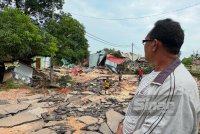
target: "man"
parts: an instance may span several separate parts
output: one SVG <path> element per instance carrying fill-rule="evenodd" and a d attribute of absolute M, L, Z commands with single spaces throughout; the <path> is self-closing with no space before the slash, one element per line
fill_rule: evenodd
<path fill-rule="evenodd" d="M 139 81 L 140 82 L 143 76 L 143 72 L 141 68 L 141 66 L 138 71 Z"/>
<path fill-rule="evenodd" d="M 198 130 L 199 120 L 198 121 L 199 113 L 199 108 L 200 104 L 199 99 L 199 93 L 196 82 L 188 71 L 180 61 L 177 56 L 184 41 L 184 33 L 179 23 L 174 21 L 170 19 L 164 19 L 156 22 L 152 30 L 148 33 L 146 37 L 143 41 L 145 53 L 145 59 L 149 62 L 154 66 L 154 70 L 148 75 L 143 78 L 138 88 L 135 96 L 129 104 L 127 112 L 124 121 L 119 126 L 116 134 L 182 134 L 197 134 Z"/>
<path fill-rule="evenodd" d="M 109 93 L 108 92 L 108 90 L 110 87 L 109 77 L 105 77 L 107 78 L 104 80 L 104 86 L 105 94 Z"/>
<path fill-rule="evenodd" d="M 119 76 L 119 83 L 122 79 L 122 71 L 120 71 L 119 74 L 118 78 Z"/>

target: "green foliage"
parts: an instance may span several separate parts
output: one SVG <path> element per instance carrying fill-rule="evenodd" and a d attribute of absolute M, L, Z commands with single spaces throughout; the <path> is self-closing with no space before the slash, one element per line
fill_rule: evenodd
<path fill-rule="evenodd" d="M 56 38 L 47 32 L 43 30 L 40 31 L 42 38 L 42 39 L 40 43 L 40 45 L 38 49 L 36 49 L 38 54 L 36 55 L 45 56 L 55 56 L 55 55 L 58 50 L 57 44 L 58 44 L 57 38 Z"/>
<path fill-rule="evenodd" d="M 12 79 L 9 80 L 2 84 L 1 88 L 0 86 L 0 91 L 5 90 L 13 89 L 22 88 L 26 88 L 29 86 L 22 84 L 24 83 L 19 83 L 16 81 Z"/>
<path fill-rule="evenodd" d="M 148 74 L 152 72 L 153 71 L 153 67 L 151 66 L 146 67 L 142 68 L 143 72 L 143 74 Z"/>
<path fill-rule="evenodd" d="M 32 14 L 36 15 L 38 13 L 46 18 L 47 17 L 51 17 L 52 15 L 53 8 L 57 10 L 58 10 L 62 9 L 64 2 L 64 0 L 44 0 L 46 1 L 42 0 L 26 0 L 25 3 L 25 12 L 28 14 Z M 17 1 L 19 0 L 14 0 Z"/>
<path fill-rule="evenodd" d="M 0 12 L 0 46 L 1 44 L 0 51 L 0 61 L 9 60 L 19 60 L 27 58 L 30 58 L 37 55 L 54 55 L 57 49 L 57 43 L 56 38 L 55 38 L 49 34 L 48 33 L 44 34 L 45 32 L 41 30 L 31 22 L 29 16 L 27 16 L 17 9 L 4 9 L 4 11 Z"/>
<path fill-rule="evenodd" d="M 190 71 L 190 73 L 194 76 L 198 78 L 196 79 L 200 79 L 200 71 Z"/>
<path fill-rule="evenodd" d="M 148 74 L 152 72 L 153 71 L 153 67 L 151 66 L 146 66 L 148 67 L 143 67 L 141 68 L 143 72 L 143 74 Z M 138 71 L 140 70 L 137 70 L 133 71 L 133 74 L 138 75 Z"/>
<path fill-rule="evenodd" d="M 190 57 L 188 58 L 183 58 L 182 63 L 186 66 L 192 65 L 192 63 L 193 59 Z"/>
<path fill-rule="evenodd" d="M 60 13 L 55 13 L 56 10 L 57 12 L 61 10 L 64 4 L 64 0 L 7 0 L 6 5 L 5 2 L 1 2 L 0 5 L 1 8 L 8 7 L 15 7 L 19 9 L 26 14 L 30 16 L 33 16 L 34 19 L 33 20 L 35 24 L 39 24 L 43 21 L 48 21 L 50 17 L 51 18 L 52 18 L 52 14 L 54 14 L 55 18 L 59 18 L 60 14 L 59 16 Z M 13 2 L 14 2 L 16 6 L 13 6 Z"/>
<path fill-rule="evenodd" d="M 85 30 L 84 26 L 70 16 L 63 13 L 61 13 L 59 17 L 54 20 L 49 21 L 44 29 L 40 29 L 35 25 L 31 21 L 29 16 L 28 16 L 23 13 L 18 9 L 11 9 L 5 8 L 0 14 L 0 46 L 1 44 L 0 51 L 0 61 L 17 60 L 27 61 L 29 59 L 37 55 L 44 56 L 50 56 L 54 57 L 53 61 L 60 63 L 62 58 L 66 59 L 72 63 L 78 63 L 83 62 L 84 58 L 85 58 L 89 55 L 88 48 L 88 43 L 85 37 Z M 30 14 L 27 9 L 25 12 L 31 16 L 33 16 L 32 12 L 33 13 L 40 13 L 41 17 L 45 17 L 49 19 L 52 14 L 52 4 L 52 0 L 42 1 L 31 0 L 27 0 L 25 5 L 26 9 L 30 8 Z M 62 9 L 63 4 L 65 0 L 55 0 L 54 3 L 57 9 Z M 15 0 L 17 8 L 20 8 L 24 6 L 23 0 Z"/>
<path fill-rule="evenodd" d="M 84 26 L 70 16 L 63 14 L 62 18 L 58 21 L 50 20 L 52 21 L 48 22 L 45 28 L 47 32 L 48 32 L 52 35 L 57 38 L 58 42 L 58 51 L 55 58 L 58 64 L 59 63 L 60 63 L 62 58 L 64 58 L 68 60 L 69 62 L 74 63 L 78 63 L 83 62 L 83 59 L 87 57 L 89 54 L 88 49 L 88 45 L 87 40 L 85 37 L 85 30 Z"/>
<path fill-rule="evenodd" d="M 104 48 L 104 50 L 106 53 L 107 54 L 113 54 L 114 56 L 119 58 L 122 57 L 121 52 L 118 50 L 106 48 Z"/>
<path fill-rule="evenodd" d="M 136 70 L 134 71 L 133 72 L 134 75 L 138 75 L 138 70 Z"/>
<path fill-rule="evenodd" d="M 57 81 L 55 82 L 60 83 L 58 84 L 62 87 L 67 87 L 68 83 L 72 84 L 75 82 L 73 82 L 71 77 L 69 75 L 65 75 L 65 76 L 60 77 L 62 78 L 57 79 Z"/>
<path fill-rule="evenodd" d="M 190 57 L 194 60 L 200 60 L 200 54 L 198 54 L 198 50 L 196 53 L 191 54 L 191 56 Z"/>

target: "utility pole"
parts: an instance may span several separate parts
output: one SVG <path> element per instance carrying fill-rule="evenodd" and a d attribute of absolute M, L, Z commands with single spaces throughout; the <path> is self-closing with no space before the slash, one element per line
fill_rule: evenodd
<path fill-rule="evenodd" d="M 132 63 L 133 61 L 133 46 L 134 44 L 132 42 Z"/>
<path fill-rule="evenodd" d="M 53 55 L 51 55 L 50 64 L 50 84 L 52 84 L 53 78 Z M 52 18 L 54 21 L 54 7 L 55 5 L 54 0 L 52 2 Z"/>

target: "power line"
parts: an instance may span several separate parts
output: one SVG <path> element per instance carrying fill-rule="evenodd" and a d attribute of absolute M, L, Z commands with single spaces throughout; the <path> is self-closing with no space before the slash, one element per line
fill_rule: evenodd
<path fill-rule="evenodd" d="M 88 37 L 96 41 L 103 43 L 103 44 L 115 47 L 119 47 L 117 46 L 115 46 L 105 42 L 93 37 L 89 35 L 85 35 Z"/>
<path fill-rule="evenodd" d="M 108 45 L 115 47 L 128 47 L 131 45 L 120 45 L 113 43 L 110 42 L 96 36 L 90 33 L 86 32 L 86 36 L 88 36 L 88 37 L 100 42 L 105 44 Z"/>
<path fill-rule="evenodd" d="M 108 45 L 114 47 L 124 47 L 122 45 L 116 46 L 113 45 L 100 40 L 89 35 L 85 35 L 90 38 L 91 38 L 96 41 L 100 42 L 106 45 Z"/>
<path fill-rule="evenodd" d="M 71 12 L 69 13 L 79 16 L 93 19 L 108 20 L 120 20 L 118 21 L 124 20 L 139 19 L 147 18 L 152 17 L 159 16 L 161 15 L 173 13 L 188 9 L 189 8 L 190 8 L 200 5 L 200 2 L 194 4 L 178 9 L 167 12 L 163 12 L 156 14 L 142 16 L 136 17 L 132 17 L 118 18 L 107 18 L 99 17 L 91 16 L 83 15 Z"/>
<path fill-rule="evenodd" d="M 119 45 L 115 43 L 110 42 L 103 39 L 94 35 L 90 33 L 86 32 L 88 34 L 91 36 L 93 36 L 93 37 L 98 39 L 104 42 L 111 44 L 115 46 L 124 46 L 122 47 L 126 46 L 130 46 L 128 45 Z"/>
<path fill-rule="evenodd" d="M 97 38 L 97 39 L 107 43 L 111 44 L 115 46 L 120 46 L 120 45 L 113 43 L 110 42 L 100 38 L 94 35 L 87 32 L 86 31 L 87 34 L 95 38 Z"/>

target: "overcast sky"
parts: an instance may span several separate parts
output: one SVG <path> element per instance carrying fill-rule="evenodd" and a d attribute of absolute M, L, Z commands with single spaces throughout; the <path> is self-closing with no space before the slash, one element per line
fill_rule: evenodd
<path fill-rule="evenodd" d="M 88 39 L 89 47 L 89 52 L 93 53 L 104 48 L 114 48 L 123 52 L 131 52 L 132 50 L 131 44 L 133 43 L 134 45 L 133 49 L 134 53 L 144 55 L 144 52 L 142 42 L 146 35 L 153 26 L 156 21 L 160 19 L 171 18 L 175 20 L 180 22 L 181 25 L 185 32 L 185 40 L 181 50 L 182 54 L 181 57 L 188 57 L 194 52 L 200 51 L 200 0 L 152 0 L 89 0 L 65 0 L 64 11 L 72 14 L 73 18 L 77 19 L 79 22 L 85 26 L 86 32 L 113 44 L 105 44 L 97 41 L 92 38 L 87 36 L 85 37 Z"/>

